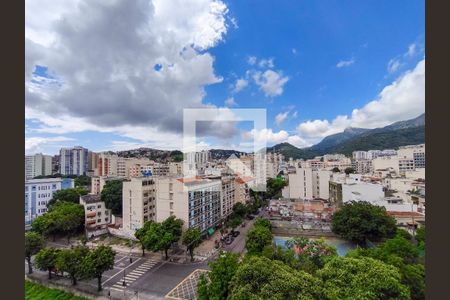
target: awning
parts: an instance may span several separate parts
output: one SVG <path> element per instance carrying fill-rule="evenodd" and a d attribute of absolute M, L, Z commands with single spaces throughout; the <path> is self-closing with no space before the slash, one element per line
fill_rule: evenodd
<path fill-rule="evenodd" d="M 215 231 L 214 228 L 209 228 L 207 231 L 209 235 L 213 235 Z"/>

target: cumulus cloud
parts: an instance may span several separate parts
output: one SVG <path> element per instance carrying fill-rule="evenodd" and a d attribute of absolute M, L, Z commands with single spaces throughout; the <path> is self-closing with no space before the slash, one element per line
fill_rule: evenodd
<path fill-rule="evenodd" d="M 279 113 L 276 115 L 275 120 L 276 124 L 279 126 L 287 119 L 289 112 L 287 111 L 288 112 Z"/>
<path fill-rule="evenodd" d="M 237 93 L 244 89 L 244 88 L 248 86 L 248 80 L 247 80 L 243 78 L 238 78 L 236 82 L 233 89 L 233 93 Z"/>
<path fill-rule="evenodd" d="M 283 76 L 283 72 L 281 71 L 266 70 L 265 72 L 258 71 L 253 74 L 253 78 L 255 82 L 260 88 L 266 96 L 271 97 L 278 96 L 283 93 L 283 88 L 289 79 L 287 76 Z"/>
<path fill-rule="evenodd" d="M 238 104 L 235 101 L 234 97 L 231 97 L 225 100 L 225 106 L 228 107 L 236 106 Z"/>
<path fill-rule="evenodd" d="M 392 83 L 384 88 L 380 93 L 376 99 L 369 102 L 361 108 L 352 110 L 351 116 L 339 115 L 333 121 L 323 120 L 309 120 L 298 125 L 297 130 L 301 137 L 311 143 L 316 143 L 326 136 L 343 131 L 347 127 L 353 127 L 374 128 L 386 126 L 397 121 L 410 119 L 416 117 L 425 111 L 425 59 L 422 59 L 413 69 L 406 72 L 400 76 Z"/>
<path fill-rule="evenodd" d="M 278 132 L 273 132 L 273 130 L 269 128 L 269 129 L 266 128 L 261 130 L 252 129 L 251 131 L 245 132 L 243 134 L 243 138 L 246 139 L 252 139 L 257 143 L 261 143 L 266 142 L 269 144 L 279 143 L 285 141 L 289 136 L 288 131 L 287 133 L 284 129 Z"/>
<path fill-rule="evenodd" d="M 337 68 L 341 68 L 350 66 L 355 63 L 355 61 L 353 58 L 349 60 L 343 60 L 339 61 L 336 65 Z"/>
<path fill-rule="evenodd" d="M 64 5 L 42 0 L 38 1 L 26 1 L 26 30 L 25 85 L 27 118 L 35 117 L 44 124 L 42 130 L 48 129 L 54 132 L 72 127 L 78 130 L 94 129 L 98 131 L 107 131 L 129 127 L 150 132 L 154 130 L 176 134 L 182 131 L 182 108 L 194 108 L 211 107 L 204 103 L 205 86 L 222 82 L 221 77 L 214 73 L 214 57 L 206 51 L 222 41 L 227 31 L 226 16 L 228 12 L 227 6 L 220 0 L 128 1 L 123 0 L 104 2 L 82 0 L 65 2 Z M 47 84 L 45 76 L 33 74 L 36 66 L 46 66 L 57 84 Z M 64 122 L 70 122 L 68 127 Z"/>
<path fill-rule="evenodd" d="M 408 50 L 406 54 L 407 56 L 411 57 L 415 55 L 417 51 L 417 46 L 414 42 L 413 44 L 409 45 Z"/>

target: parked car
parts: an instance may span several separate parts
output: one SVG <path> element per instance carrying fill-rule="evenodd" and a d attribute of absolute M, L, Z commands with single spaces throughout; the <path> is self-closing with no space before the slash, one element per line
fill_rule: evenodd
<path fill-rule="evenodd" d="M 249 220 L 253 220 L 254 218 L 254 216 L 252 215 L 248 215 L 247 218 Z"/>
<path fill-rule="evenodd" d="M 241 225 L 241 227 L 245 227 L 246 225 L 246 223 L 244 221 Z"/>
<path fill-rule="evenodd" d="M 240 231 L 234 231 L 232 234 L 233 237 L 237 237 L 240 233 Z"/>
<path fill-rule="evenodd" d="M 233 239 L 234 238 L 230 237 L 226 239 L 225 242 L 226 245 L 230 245 L 233 241 Z"/>

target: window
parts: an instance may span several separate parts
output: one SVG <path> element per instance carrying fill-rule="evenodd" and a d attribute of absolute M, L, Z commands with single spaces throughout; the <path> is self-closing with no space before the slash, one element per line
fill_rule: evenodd
<path fill-rule="evenodd" d="M 100 223 L 101 221 L 101 219 L 99 219 L 98 218 L 97 223 Z"/>
<path fill-rule="evenodd" d="M 105 220 L 105 222 L 108 222 L 108 217 L 106 217 Z"/>
<path fill-rule="evenodd" d="M 173 209 L 173 204 L 175 203 L 171 202 L 170 203 L 170 209 Z"/>
<path fill-rule="evenodd" d="M 101 212 L 98 212 L 97 215 L 100 216 L 101 216 Z"/>

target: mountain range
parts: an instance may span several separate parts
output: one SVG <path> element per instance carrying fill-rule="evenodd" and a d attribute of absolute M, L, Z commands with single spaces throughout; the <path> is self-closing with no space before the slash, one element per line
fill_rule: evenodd
<path fill-rule="evenodd" d="M 288 143 L 283 143 L 267 148 L 267 152 L 274 152 L 283 154 L 287 158 L 291 157 L 295 159 L 307 159 L 322 155 L 329 153 L 341 153 L 349 156 L 354 151 L 360 150 L 362 151 L 373 150 L 394 149 L 400 146 L 425 143 L 425 113 L 421 115 L 413 119 L 397 122 L 381 128 L 370 129 L 349 127 L 342 132 L 325 137 L 322 141 L 317 144 L 307 148 L 298 148 Z"/>
<path fill-rule="evenodd" d="M 425 143 L 425 114 L 422 114 L 414 119 L 396 122 L 385 127 L 372 129 L 348 127 L 343 132 L 327 136 L 319 143 L 307 148 L 298 148 L 288 143 L 282 143 L 266 148 L 267 152 L 282 153 L 286 158 L 303 159 L 309 159 L 329 153 L 341 153 L 350 156 L 353 151 L 360 150 L 362 151 L 373 150 L 394 149 L 400 146 Z M 121 151 L 117 152 L 118 155 L 124 157 L 147 157 L 154 160 L 161 161 L 178 161 L 182 160 L 182 152 L 177 150 L 171 151 L 161 150 L 149 148 L 140 148 L 131 150 Z M 225 159 L 233 154 L 239 157 L 246 152 L 234 150 L 212 149 L 210 151 L 213 159 Z"/>

